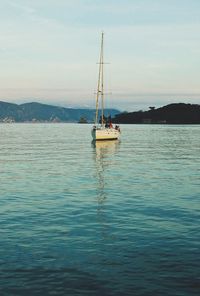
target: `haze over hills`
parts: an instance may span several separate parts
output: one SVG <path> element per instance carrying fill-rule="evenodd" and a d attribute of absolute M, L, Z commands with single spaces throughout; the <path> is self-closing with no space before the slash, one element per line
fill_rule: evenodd
<path fill-rule="evenodd" d="M 0 101 L 0 122 L 78 122 L 81 117 L 86 119 L 89 123 L 94 121 L 95 111 L 94 109 L 68 108 L 61 107 L 34 102 L 22 104 L 21 105 Z M 115 109 L 105 109 L 105 114 L 111 115 L 112 117 L 119 113 L 119 111 Z"/>

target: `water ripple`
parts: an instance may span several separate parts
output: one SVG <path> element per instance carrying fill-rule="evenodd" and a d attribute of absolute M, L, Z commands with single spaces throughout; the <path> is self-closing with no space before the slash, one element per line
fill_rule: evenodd
<path fill-rule="evenodd" d="M 0 247 L 0 295 L 97 295 L 138 295 L 187 296 L 199 295 L 200 269 L 198 259 L 200 255 L 200 236 L 199 221 L 200 217 L 199 188 L 200 156 L 199 152 L 200 142 L 200 126 L 135 125 L 122 127 L 122 141 L 91 143 L 90 125 L 66 124 L 2 124 L 1 128 L 0 151 L 0 220 L 1 224 Z"/>

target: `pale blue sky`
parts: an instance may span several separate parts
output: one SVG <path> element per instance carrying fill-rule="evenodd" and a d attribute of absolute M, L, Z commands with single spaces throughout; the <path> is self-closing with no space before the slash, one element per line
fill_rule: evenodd
<path fill-rule="evenodd" d="M 87 106 L 94 107 L 94 94 L 97 78 L 97 65 L 100 42 L 100 34 L 103 29 L 105 33 L 105 60 L 111 63 L 105 69 L 106 84 L 108 91 L 113 93 L 108 98 L 108 107 L 117 107 L 121 109 L 133 110 L 142 108 L 146 108 L 150 105 L 160 106 L 172 102 L 181 102 L 200 103 L 200 0 L 194 0 L 64 0 L 0 0 L 0 100 L 14 102 L 37 101 L 68 106 Z"/>

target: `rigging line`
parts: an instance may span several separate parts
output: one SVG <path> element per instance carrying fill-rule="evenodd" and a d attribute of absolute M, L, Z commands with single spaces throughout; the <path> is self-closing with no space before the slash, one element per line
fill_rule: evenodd
<path fill-rule="evenodd" d="M 101 78 L 102 62 L 102 41 L 101 43 L 100 58 L 99 67 L 98 82 L 97 89 L 96 104 L 96 113 L 95 120 L 95 124 L 98 124 L 98 110 L 99 102 L 100 86 Z"/>

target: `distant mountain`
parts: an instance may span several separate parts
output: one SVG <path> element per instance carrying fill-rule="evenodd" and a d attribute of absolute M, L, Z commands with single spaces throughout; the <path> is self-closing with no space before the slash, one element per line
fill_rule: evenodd
<path fill-rule="evenodd" d="M 19 105 L 0 101 L 0 122 L 79 122 L 80 118 L 85 118 L 89 122 L 93 122 L 95 115 L 95 109 L 83 109 L 67 108 L 38 103 L 37 102 L 27 103 Z M 119 113 L 119 111 L 115 109 L 106 109 L 104 113 L 112 116 L 112 117 Z"/>
<path fill-rule="evenodd" d="M 155 109 L 154 107 L 150 107 L 150 111 L 127 112 L 121 113 L 115 116 L 113 122 L 120 123 L 131 124 L 152 123 L 156 124 L 160 123 L 173 124 L 200 124 L 200 105 L 194 104 L 174 103 L 176 104 L 170 104 L 160 108 Z"/>

